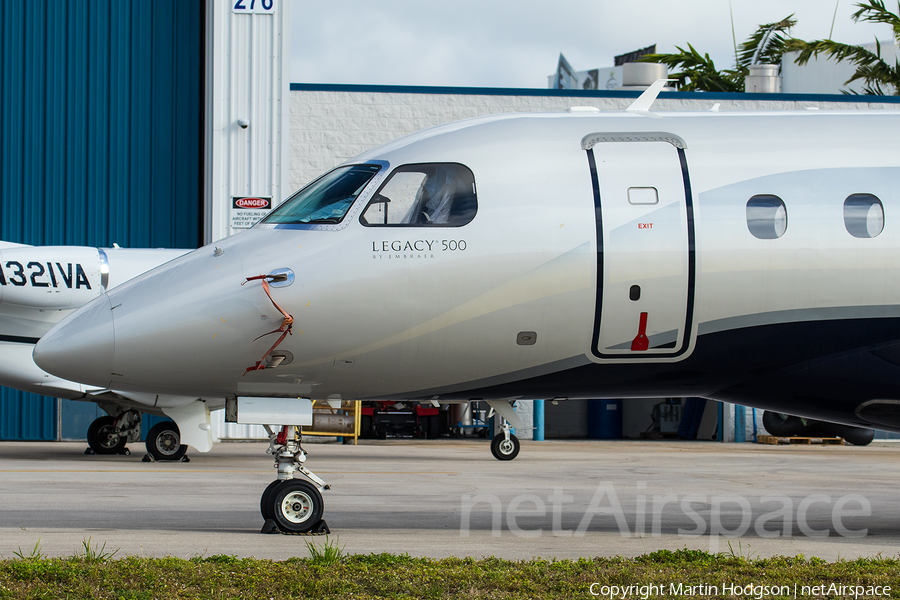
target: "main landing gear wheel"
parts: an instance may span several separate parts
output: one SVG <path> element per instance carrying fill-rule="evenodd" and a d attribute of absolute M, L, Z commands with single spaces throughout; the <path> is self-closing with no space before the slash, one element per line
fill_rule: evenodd
<path fill-rule="evenodd" d="M 187 446 L 180 444 L 180 430 L 174 422 L 170 421 L 165 421 L 158 424 L 151 428 L 146 439 L 146 449 L 155 461 L 176 461 L 182 459 L 187 450 Z"/>
<path fill-rule="evenodd" d="M 515 458 L 519 452 L 520 448 L 520 443 L 517 437 L 510 433 L 508 440 L 503 432 L 494 437 L 491 443 L 491 451 L 494 457 L 499 460 L 511 460 Z"/>
<path fill-rule="evenodd" d="M 102 455 L 118 454 L 124 449 L 127 442 L 127 436 L 123 435 L 121 437 L 116 429 L 114 416 L 103 416 L 93 421 L 90 425 L 87 432 L 87 441 L 90 448 L 95 454 Z"/>
<path fill-rule="evenodd" d="M 425 431 L 424 431 L 426 439 L 438 439 L 440 432 L 440 417 L 436 415 L 425 416 Z"/>
<path fill-rule="evenodd" d="M 324 503 L 320 492 L 315 486 L 304 480 L 294 479 L 285 481 L 274 487 L 271 483 L 268 489 L 270 509 L 278 526 L 282 531 L 292 533 L 306 533 L 321 521 L 324 508 Z M 265 502 L 266 493 L 262 498 Z"/>

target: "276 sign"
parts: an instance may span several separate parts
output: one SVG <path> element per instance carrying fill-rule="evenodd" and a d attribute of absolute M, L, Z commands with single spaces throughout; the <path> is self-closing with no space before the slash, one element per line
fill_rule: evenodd
<path fill-rule="evenodd" d="M 276 0 L 234 0 L 233 9 L 233 13 L 273 14 L 274 14 Z"/>

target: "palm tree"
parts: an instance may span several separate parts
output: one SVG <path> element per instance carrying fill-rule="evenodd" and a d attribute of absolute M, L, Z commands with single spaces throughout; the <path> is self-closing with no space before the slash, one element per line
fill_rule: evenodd
<path fill-rule="evenodd" d="M 785 33 L 797 22 L 792 19 L 793 14 L 779 21 L 762 25 L 741 45 L 737 53 L 737 65 L 732 69 L 718 70 L 708 54 L 701 55 L 690 43 L 687 50 L 677 46 L 678 53 L 645 55 L 638 60 L 645 62 L 655 62 L 665 64 L 671 69 L 681 69 L 681 72 L 674 73 L 670 76 L 676 80 L 678 89 L 686 91 L 744 92 L 744 79 L 749 73 L 749 66 L 759 64 L 779 64 L 788 42 L 793 40 Z"/>
<path fill-rule="evenodd" d="M 789 37 L 789 31 L 796 23 L 792 14 L 781 20 L 776 22 L 758 26 L 757 30 L 741 45 L 738 55 L 738 68 L 746 71 L 750 66 L 764 64 L 780 64 L 788 43 L 792 42 L 794 38 Z"/>
<path fill-rule="evenodd" d="M 796 64 L 804 65 L 813 57 L 823 53 L 839 61 L 846 60 L 856 65 L 856 72 L 844 85 L 861 79 L 864 83 L 864 93 L 876 95 L 900 95 L 900 61 L 895 61 L 893 65 L 887 63 L 881 56 L 881 46 L 877 39 L 875 53 L 863 47 L 839 43 L 828 39 L 805 42 L 798 40 L 791 40 L 787 50 L 799 50 L 800 54 L 795 60 Z M 870 0 L 855 5 L 860 9 L 852 15 L 854 22 L 860 21 L 887 24 L 891 26 L 895 42 L 900 42 L 900 16 L 886 8 L 884 0 Z"/>
<path fill-rule="evenodd" d="M 708 54 L 701 55 L 692 45 L 688 43 L 688 50 L 676 45 L 678 53 L 668 54 L 661 53 L 644 55 L 639 61 L 665 64 L 672 70 L 681 68 L 680 72 L 670 74 L 670 78 L 675 80 L 677 89 L 684 91 L 743 92 L 743 75 L 737 70 L 725 70 L 719 71 Z"/>

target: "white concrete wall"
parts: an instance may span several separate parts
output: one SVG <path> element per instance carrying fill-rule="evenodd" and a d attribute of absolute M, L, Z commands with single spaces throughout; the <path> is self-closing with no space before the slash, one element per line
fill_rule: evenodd
<path fill-rule="evenodd" d="M 723 409 L 722 436 L 722 442 L 734 442 L 734 421 L 735 423 L 734 414 L 734 405 L 726 402 L 722 402 Z"/>
<path fill-rule="evenodd" d="M 518 400 L 516 404 L 515 410 L 517 414 L 523 421 L 525 428 L 520 430 L 516 429 L 516 436 L 522 440 L 529 440 L 533 439 L 534 409 L 534 400 Z"/>
<path fill-rule="evenodd" d="M 824 55 L 812 59 L 805 65 L 801 66 L 794 62 L 799 52 L 785 53 L 782 62 L 782 93 L 839 94 L 846 90 L 863 94 L 864 84 L 860 81 L 856 81 L 849 85 L 844 85 L 855 73 L 856 67 L 848 61 L 839 62 Z M 881 57 L 892 66 L 900 54 L 900 50 L 894 41 L 881 42 Z M 872 52 L 877 53 L 875 42 L 861 45 Z M 893 88 L 889 88 L 885 93 L 890 93 Z"/>
<path fill-rule="evenodd" d="M 211 423 L 213 427 L 212 433 L 215 440 L 219 441 L 226 440 L 267 440 L 268 436 L 263 426 L 259 425 L 250 425 L 225 422 L 225 409 L 211 412 Z"/>
<path fill-rule="evenodd" d="M 447 94 L 436 88 L 434 93 L 421 93 L 386 91 L 323 91 L 291 90 L 290 95 L 289 193 L 293 192 L 334 166 L 375 146 L 428 127 L 466 118 L 512 112 L 563 111 L 572 106 L 592 106 L 605 110 L 624 110 L 634 99 L 626 97 L 600 98 L 518 95 L 511 91 L 510 95 L 466 94 Z M 704 98 L 701 93 L 690 99 L 659 99 L 653 108 L 668 111 L 696 111 L 709 110 L 717 103 L 721 110 L 793 110 L 814 107 L 825 109 L 891 108 L 898 105 L 852 101 L 851 97 L 837 102 L 784 100 L 772 101 L 750 99 L 718 100 Z"/>
<path fill-rule="evenodd" d="M 747 438 L 748 442 L 753 440 L 753 426 L 754 416 L 753 409 L 746 406 Z M 765 411 L 761 409 L 755 410 L 757 430 L 757 436 L 762 435 L 769 435 L 769 432 L 765 428 L 763 424 L 763 415 Z"/>

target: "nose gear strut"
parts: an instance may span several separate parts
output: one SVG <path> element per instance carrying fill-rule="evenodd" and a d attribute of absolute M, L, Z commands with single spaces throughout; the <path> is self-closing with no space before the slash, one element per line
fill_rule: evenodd
<path fill-rule="evenodd" d="M 308 455 L 302 447 L 300 426 L 284 426 L 276 434 L 269 425 L 264 425 L 269 437 L 269 447 L 266 452 L 274 456 L 277 479 L 268 485 L 262 496 L 260 505 L 261 513 L 265 522 L 261 533 L 279 533 L 302 535 L 318 535 L 331 533 L 322 517 L 324 506 L 321 492 L 331 487 L 310 471 L 303 465 Z M 294 478 L 297 473 L 304 478 Z"/>

